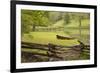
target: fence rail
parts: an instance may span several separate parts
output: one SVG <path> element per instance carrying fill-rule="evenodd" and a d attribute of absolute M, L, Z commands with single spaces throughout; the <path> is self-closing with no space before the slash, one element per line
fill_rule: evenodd
<path fill-rule="evenodd" d="M 58 55 L 58 54 L 62 54 L 63 52 L 58 50 L 62 50 L 62 48 L 70 48 L 72 49 L 68 51 L 68 53 L 72 51 L 73 52 L 74 51 L 75 52 L 76 50 L 77 54 L 80 54 L 82 51 L 83 46 L 84 48 L 88 48 L 85 50 L 89 50 L 90 46 L 88 45 L 84 45 L 84 46 L 80 44 L 80 45 L 71 46 L 67 46 L 55 45 L 50 43 L 46 45 L 44 44 L 39 44 L 35 43 L 25 42 L 22 41 L 21 45 L 22 43 L 21 47 L 23 48 L 22 51 L 24 53 L 29 53 L 34 55 L 38 55 L 50 57 L 48 58 L 51 60 L 50 58 L 54 57 L 53 58 L 63 59 L 63 57 Z M 31 49 L 35 49 L 44 50 L 48 52 L 45 54 L 36 52 L 26 51 L 23 49 L 25 48 L 29 49 L 27 48 Z M 67 51 L 63 51 L 65 52 Z M 84 51 L 84 50 L 83 49 L 83 51 Z"/>
<path fill-rule="evenodd" d="M 57 45 L 53 44 L 50 43 L 46 45 L 44 44 L 40 44 L 27 42 L 22 42 L 21 45 L 22 48 L 30 48 L 34 49 L 35 48 L 43 50 L 48 50 L 50 48 L 54 48 L 55 47 L 56 49 L 56 47 L 65 48 L 81 48 L 81 45 L 68 46 Z M 85 48 L 86 46 L 89 50 L 90 45 L 84 45 Z M 53 46 L 53 47 L 52 47 L 52 46 Z"/>
<path fill-rule="evenodd" d="M 37 27 L 36 29 L 35 27 L 35 31 L 63 31 L 65 29 L 79 29 L 79 27 Z M 81 29 L 89 29 L 89 27 L 81 27 Z"/>

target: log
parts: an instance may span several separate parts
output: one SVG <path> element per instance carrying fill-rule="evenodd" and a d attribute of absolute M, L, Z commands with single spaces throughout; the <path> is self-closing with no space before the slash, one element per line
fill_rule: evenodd
<path fill-rule="evenodd" d="M 72 40 L 76 38 L 64 36 L 58 35 L 56 35 L 57 39 L 66 40 Z"/>
<path fill-rule="evenodd" d="M 23 53 L 30 53 L 34 55 L 46 56 L 51 57 L 58 58 L 62 58 L 58 56 L 57 55 L 51 54 L 48 55 L 48 51 L 47 54 L 40 53 L 27 51 L 22 50 Z"/>
<path fill-rule="evenodd" d="M 27 42 L 22 42 L 21 47 L 24 48 L 37 49 L 44 50 L 48 50 L 48 45 L 40 44 Z"/>
<path fill-rule="evenodd" d="M 55 45 L 50 43 L 48 45 L 42 44 L 32 43 L 26 42 L 22 42 L 21 47 L 24 48 L 36 49 L 45 50 L 53 49 L 58 50 L 62 48 L 72 48 L 74 50 L 79 50 L 85 48 L 86 47 L 89 51 L 90 47 L 89 45 L 84 45 L 83 43 L 83 46 L 80 42 L 80 45 L 68 46 Z"/>

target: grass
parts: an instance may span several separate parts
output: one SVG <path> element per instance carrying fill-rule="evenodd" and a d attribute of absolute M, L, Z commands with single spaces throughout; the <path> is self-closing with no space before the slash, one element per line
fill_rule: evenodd
<path fill-rule="evenodd" d="M 82 52 L 79 59 L 81 60 L 90 59 L 90 53 L 84 52 Z M 89 51 L 88 50 L 88 52 L 89 52 Z"/>
<path fill-rule="evenodd" d="M 56 38 L 56 36 L 57 34 L 66 36 L 70 36 L 68 35 L 63 32 L 32 32 L 29 34 L 25 34 L 23 38 L 21 39 L 24 41 L 29 42 L 42 44 L 46 44 L 51 43 L 56 45 L 69 46 L 78 45 L 79 43 L 78 44 L 77 39 L 71 40 L 60 40 Z M 30 38 L 30 36 L 31 36 L 31 37 Z"/>

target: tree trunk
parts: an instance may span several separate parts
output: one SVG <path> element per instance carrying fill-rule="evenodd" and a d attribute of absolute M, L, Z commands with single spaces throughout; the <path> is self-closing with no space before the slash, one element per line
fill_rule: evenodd
<path fill-rule="evenodd" d="M 79 18 L 79 31 L 80 41 L 81 39 L 81 15 Z"/>
<path fill-rule="evenodd" d="M 33 31 L 35 31 L 35 27 L 36 27 L 33 23 Z"/>

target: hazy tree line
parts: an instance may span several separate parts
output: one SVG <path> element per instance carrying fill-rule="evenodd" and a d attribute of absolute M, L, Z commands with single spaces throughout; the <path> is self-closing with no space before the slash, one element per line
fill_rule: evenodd
<path fill-rule="evenodd" d="M 80 13 L 76 12 L 78 13 L 72 12 L 59 12 L 47 11 L 33 10 L 21 10 L 21 28 L 22 26 L 21 31 L 22 35 L 24 33 L 29 33 L 31 31 L 35 31 L 35 27 L 39 26 L 46 27 L 53 25 L 55 23 L 60 20 L 64 20 L 64 25 L 66 25 L 70 23 L 70 21 L 74 19 L 75 20 L 79 21 L 79 22 L 81 26 L 81 20 L 84 19 L 89 19 L 90 17 L 89 13 Z"/>

